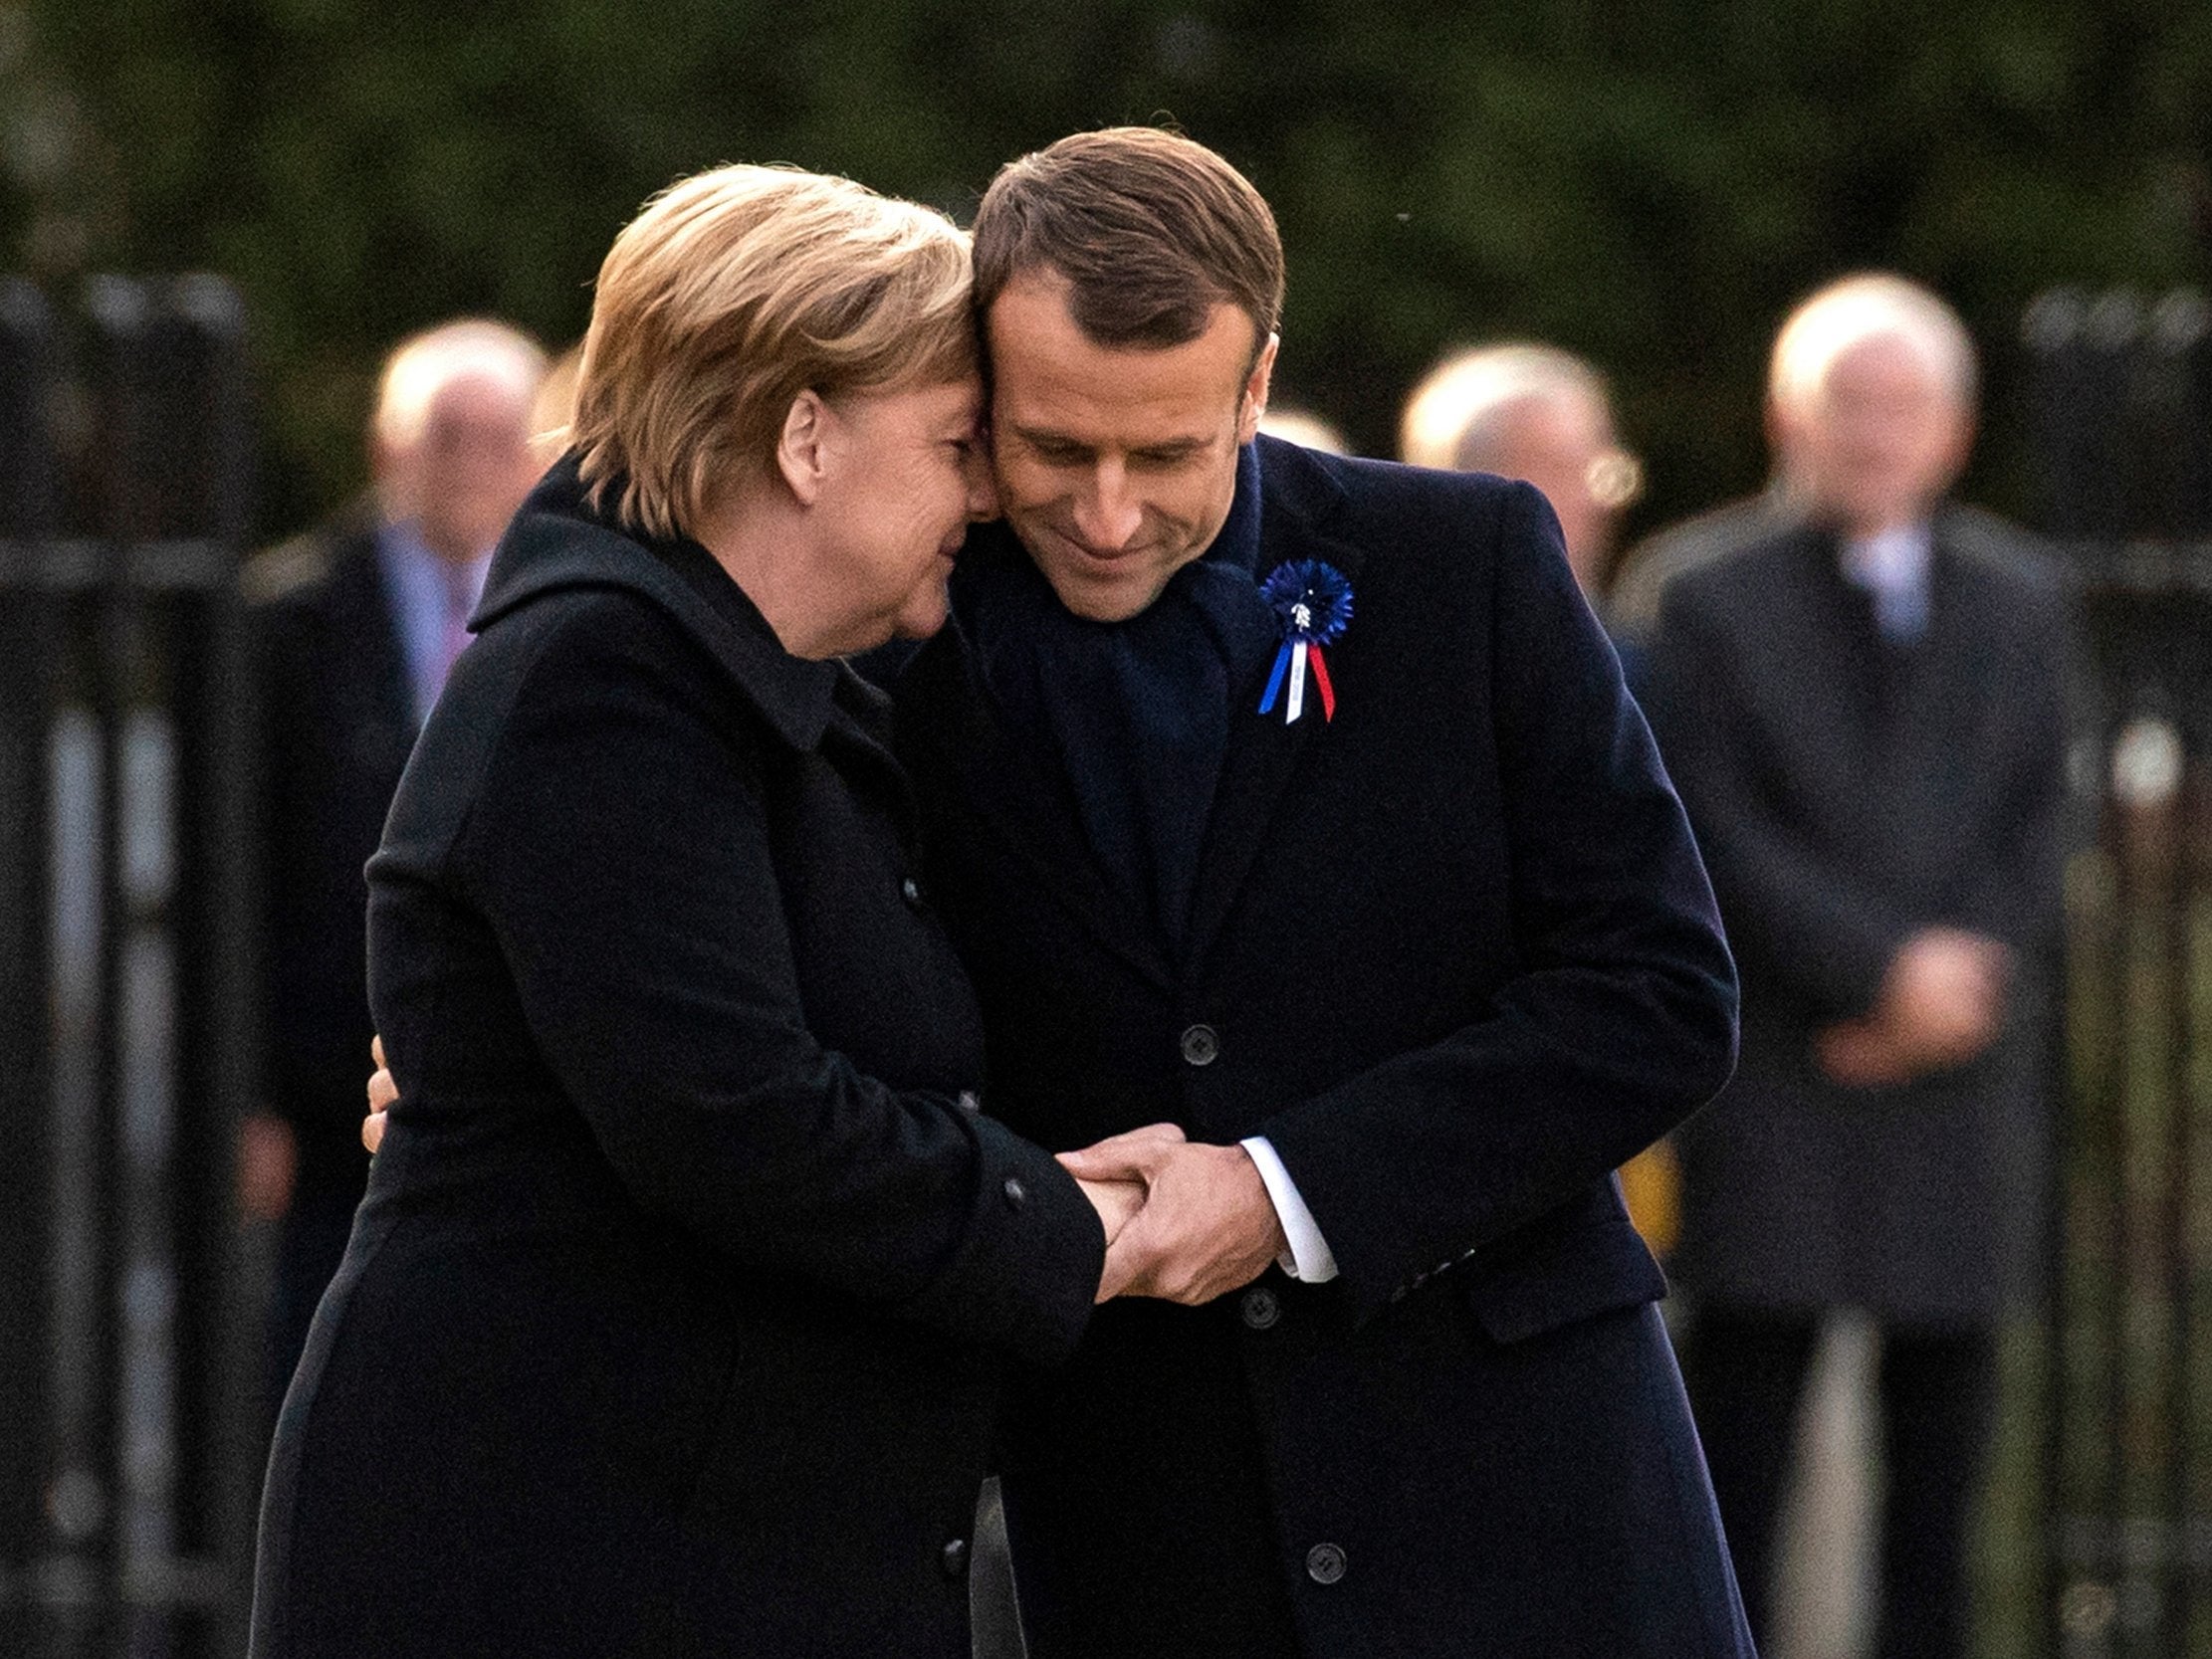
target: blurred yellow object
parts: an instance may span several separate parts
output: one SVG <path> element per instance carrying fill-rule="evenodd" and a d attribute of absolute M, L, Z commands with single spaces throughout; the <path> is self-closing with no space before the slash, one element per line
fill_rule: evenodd
<path fill-rule="evenodd" d="M 1646 1149 L 1619 1170 L 1630 1218 L 1654 1254 L 1663 1259 L 1668 1255 L 1679 1237 L 1681 1179 L 1678 1159 L 1669 1141 L 1662 1141 Z"/>

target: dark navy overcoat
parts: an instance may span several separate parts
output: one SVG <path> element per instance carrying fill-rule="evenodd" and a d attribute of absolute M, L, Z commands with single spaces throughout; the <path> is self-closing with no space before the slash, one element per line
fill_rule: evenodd
<path fill-rule="evenodd" d="M 1328 656 L 1337 710 L 1260 716 L 1261 685 L 1240 688 L 1180 958 L 1099 874 L 1059 784 L 1011 736 L 974 670 L 959 619 L 916 659 L 901 686 L 901 748 L 925 800 L 936 896 L 979 987 L 991 1060 L 988 1111 L 1024 1136 L 1063 1148 L 1162 1119 L 1210 1141 L 1269 1136 L 1335 1254 L 1341 1278 L 1305 1286 L 1276 1273 L 1206 1308 L 1127 1300 L 1102 1309 L 1071 1362 L 1026 1376 L 1001 1428 L 1009 1527 L 1033 1659 L 1284 1659 L 1742 1658 L 1750 1652 L 1693 1429 L 1656 1308 L 1664 1281 L 1628 1222 L 1609 1171 L 1705 1103 L 1729 1076 L 1735 1040 L 1735 976 L 1691 833 L 1606 641 L 1575 590 L 1543 499 L 1525 485 L 1329 458 L 1261 439 L 1261 575 L 1289 558 L 1327 560 L 1353 585 L 1354 621 Z M 972 559 L 1022 556 L 1003 534 L 973 540 Z"/>

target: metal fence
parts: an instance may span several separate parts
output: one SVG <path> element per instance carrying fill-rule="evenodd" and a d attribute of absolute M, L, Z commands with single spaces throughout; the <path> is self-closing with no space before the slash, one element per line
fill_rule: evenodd
<path fill-rule="evenodd" d="M 2078 798 L 2095 803 L 2095 829 L 2069 871 L 2070 967 L 2045 1431 L 2050 1650 L 2066 1659 L 2212 1655 L 2212 310 L 2199 295 L 2051 294 L 2026 317 L 2027 387 L 2047 529 L 2060 539 L 2080 589 L 2083 656 L 2073 767 Z"/>
<path fill-rule="evenodd" d="M 146 282 L 97 279 L 65 310 L 23 283 L 0 281 L 0 1653 L 32 1659 L 127 1654 L 183 1658 L 241 1652 L 255 1403 L 232 1193 L 233 1136 L 248 1080 L 250 933 L 241 642 L 234 576 L 246 519 L 246 421 L 242 311 L 231 290 L 211 278 Z"/>

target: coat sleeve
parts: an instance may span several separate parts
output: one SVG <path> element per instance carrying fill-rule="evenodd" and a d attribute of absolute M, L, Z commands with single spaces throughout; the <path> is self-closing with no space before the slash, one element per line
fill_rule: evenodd
<path fill-rule="evenodd" d="M 1503 497 L 1496 532 L 1489 689 L 1506 831 L 1517 971 L 1495 992 L 1485 1017 L 1433 1045 L 1398 1056 L 1276 1115 L 1261 1126 L 1322 1228 L 1359 1318 L 1373 1314 L 1399 1289 L 1565 1204 L 1708 1100 L 1725 1083 L 1735 1061 L 1735 974 L 1691 833 L 1612 652 L 1573 583 L 1550 510 L 1535 490 L 1517 485 Z"/>
<path fill-rule="evenodd" d="M 758 753 L 686 671 L 670 665 L 650 619 L 608 625 L 603 607 L 562 628 L 523 681 L 455 858 L 472 902 L 489 920 L 516 979 L 522 1015 L 549 1065 L 634 1196 L 729 1254 L 744 1272 L 791 1275 L 843 1292 L 889 1313 L 1042 1360 L 1063 1357 L 1084 1329 L 1103 1265 L 1104 1230 L 1075 1183 L 1045 1151 L 936 1093 L 894 1091 L 808 1032 L 767 829 Z"/>
<path fill-rule="evenodd" d="M 1687 805 L 1736 949 L 1767 980 L 1791 990 L 1828 1020 L 1863 1016 L 1877 1001 L 1887 967 L 1916 925 L 1879 897 L 1843 880 L 1772 805 L 1757 784 L 1757 760 L 1748 750 L 1750 726 L 1728 648 L 1698 594 L 1680 584 L 1663 599 L 1652 666 L 1651 710 L 1667 765 Z"/>

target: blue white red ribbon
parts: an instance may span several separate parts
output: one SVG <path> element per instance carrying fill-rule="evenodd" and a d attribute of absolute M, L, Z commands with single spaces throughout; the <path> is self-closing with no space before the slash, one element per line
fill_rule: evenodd
<path fill-rule="evenodd" d="M 1304 712 L 1306 684 L 1310 675 L 1326 721 L 1333 721 L 1337 701 L 1322 648 L 1336 643 L 1353 617 L 1352 588 L 1341 572 L 1322 560 L 1291 560 L 1277 567 L 1261 584 L 1260 592 L 1276 615 L 1283 636 L 1258 711 L 1262 716 L 1272 713 L 1280 699 L 1285 705 L 1285 724 L 1296 722 Z"/>

